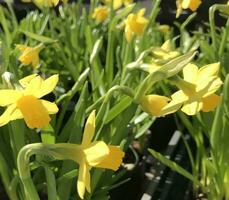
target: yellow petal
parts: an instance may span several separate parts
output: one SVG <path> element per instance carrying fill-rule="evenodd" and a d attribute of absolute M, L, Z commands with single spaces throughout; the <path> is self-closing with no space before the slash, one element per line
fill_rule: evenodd
<path fill-rule="evenodd" d="M 166 106 L 170 100 L 169 98 L 163 96 L 155 95 L 147 95 L 142 98 L 140 103 L 143 110 L 144 111 L 151 114 L 151 115 L 156 116 L 161 116 L 161 112 L 162 108 Z"/>
<path fill-rule="evenodd" d="M 37 74 L 34 74 L 27 76 L 19 80 L 19 84 L 20 83 L 23 88 L 24 86 L 24 88 L 28 86 L 29 82 L 37 76 Z"/>
<path fill-rule="evenodd" d="M 147 9 L 143 8 L 141 9 L 137 12 L 137 16 L 140 17 L 144 16 L 144 15 L 146 11 L 146 10 Z"/>
<path fill-rule="evenodd" d="M 90 114 L 86 122 L 83 135 L 82 144 L 83 145 L 89 145 L 91 142 L 93 138 L 95 131 L 95 110 L 93 110 Z"/>
<path fill-rule="evenodd" d="M 202 3 L 201 0 L 190 0 L 189 9 L 191 9 L 193 12 L 197 10 L 197 9 L 200 5 Z"/>
<path fill-rule="evenodd" d="M 120 166 L 122 162 L 122 160 L 124 156 L 124 152 L 119 148 L 118 147 L 109 145 L 108 148 L 109 146 L 109 153 L 100 163 L 95 166 L 96 167 L 102 168 L 109 169 L 116 171 Z"/>
<path fill-rule="evenodd" d="M 172 50 L 172 47 L 171 40 L 166 40 L 161 47 L 161 49 L 162 49 L 168 52 Z"/>
<path fill-rule="evenodd" d="M 195 84 L 197 80 L 198 71 L 198 67 L 196 65 L 192 64 L 189 64 L 185 66 L 183 70 L 183 72 L 184 80 L 191 83 Z"/>
<path fill-rule="evenodd" d="M 214 93 L 220 88 L 223 83 L 220 78 L 215 76 L 216 77 L 210 77 L 206 78 L 201 82 L 198 83 L 196 91 L 197 91 L 200 96 L 205 97 L 206 97 Z"/>
<path fill-rule="evenodd" d="M 45 107 L 49 114 L 53 114 L 57 113 L 59 109 L 58 108 L 56 104 L 55 103 L 51 103 L 51 102 L 45 100 L 41 100 L 42 105 Z"/>
<path fill-rule="evenodd" d="M 194 102 L 187 103 L 183 106 L 181 110 L 187 114 L 188 115 L 194 115 L 198 113 L 202 108 L 203 107 L 203 103 L 200 101 L 192 101 Z"/>
<path fill-rule="evenodd" d="M 101 162 L 109 153 L 109 149 L 107 145 L 102 141 L 97 141 L 99 142 L 94 142 L 87 148 L 82 151 L 84 152 L 88 165 L 91 166 L 95 166 Z"/>
<path fill-rule="evenodd" d="M 182 8 L 184 9 L 188 9 L 188 8 L 192 10 L 192 11 L 196 11 L 200 4 L 201 4 L 201 0 L 183 0 L 182 3 Z"/>
<path fill-rule="evenodd" d="M 41 128 L 47 125 L 50 121 L 51 120 L 48 113 L 47 109 L 45 108 L 40 100 L 33 96 L 29 95 L 30 96 L 25 96 L 19 99 L 17 103 L 17 106 L 20 110 L 23 115 L 24 119 L 26 123 L 29 128 Z"/>
<path fill-rule="evenodd" d="M 161 113 L 162 116 L 170 114 L 176 112 L 178 110 L 179 110 L 183 103 L 181 102 L 177 102 L 173 100 L 172 101 L 168 103 L 165 107 L 162 108 Z"/>
<path fill-rule="evenodd" d="M 87 187 L 88 192 L 92 191 L 91 190 L 90 185 L 90 173 L 89 169 L 90 169 L 89 167 L 83 159 L 79 166 L 79 172 L 77 184 L 77 190 L 79 195 L 81 199 L 84 199 L 85 190 Z"/>
<path fill-rule="evenodd" d="M 128 5 L 133 3 L 133 0 L 123 0 L 124 5 L 127 6 L 128 6 Z"/>
<path fill-rule="evenodd" d="M 188 9 L 190 4 L 191 0 L 182 0 L 182 8 L 184 9 Z"/>
<path fill-rule="evenodd" d="M 59 78 L 60 77 L 56 74 L 57 75 L 53 75 L 47 79 L 46 80 L 42 80 L 41 83 L 40 87 L 38 89 L 34 94 L 37 98 L 40 98 L 48 94 L 54 90 L 58 82 Z"/>
<path fill-rule="evenodd" d="M 211 95 L 206 97 L 202 99 L 203 105 L 202 111 L 207 112 L 213 111 L 216 107 L 218 105 L 219 105 L 221 98 L 221 97 L 215 94 L 213 94 Z"/>
<path fill-rule="evenodd" d="M 23 119 L 23 116 L 20 110 L 18 109 L 16 109 L 11 113 L 10 120 L 11 121 L 19 119 Z"/>
<path fill-rule="evenodd" d="M 122 0 L 114 0 L 113 3 L 113 8 L 115 9 L 119 9 L 122 5 Z"/>
<path fill-rule="evenodd" d="M 108 7 L 106 6 L 100 6 L 96 8 L 95 9 L 93 13 L 92 18 L 93 18 L 98 22 L 102 22 L 108 17 L 109 11 Z"/>
<path fill-rule="evenodd" d="M 12 113 L 14 113 L 16 109 L 16 104 L 11 104 L 13 105 L 8 106 L 5 111 L 0 117 L 0 126 L 3 126 L 11 121 L 11 117 Z"/>
<path fill-rule="evenodd" d="M 30 81 L 27 85 L 27 86 L 24 91 L 24 94 L 27 95 L 34 95 L 39 91 L 40 91 L 41 86 L 43 82 L 43 79 L 39 76 L 37 76 L 31 80 Z"/>
<path fill-rule="evenodd" d="M 131 31 L 129 26 L 127 25 L 125 28 L 125 37 L 128 43 L 130 43 L 133 37 L 133 35 L 132 31 Z"/>
<path fill-rule="evenodd" d="M 10 90 L 6 89 L 8 90 L 0 90 L 0 106 L 6 106 L 16 102 L 21 96 L 22 98 L 22 92 L 15 90 Z"/>
<path fill-rule="evenodd" d="M 218 62 L 219 63 L 215 63 L 204 66 L 199 69 L 198 74 L 198 81 L 200 81 L 200 82 L 205 80 L 207 78 L 211 76 L 217 76 L 220 68 L 220 63 Z"/>

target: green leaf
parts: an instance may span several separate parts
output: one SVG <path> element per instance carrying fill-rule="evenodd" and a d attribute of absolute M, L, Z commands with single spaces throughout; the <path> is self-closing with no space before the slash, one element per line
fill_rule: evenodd
<path fill-rule="evenodd" d="M 201 184 L 196 177 L 195 177 L 190 173 L 186 170 L 174 162 L 170 160 L 158 152 L 156 152 L 156 151 L 152 149 L 148 149 L 149 151 L 152 155 L 154 157 L 164 164 L 165 165 L 169 167 L 173 170 L 182 175 L 193 182 L 194 183 L 200 186 Z"/>
<path fill-rule="evenodd" d="M 48 200 L 54 200 L 58 199 L 55 197 L 57 197 L 56 186 L 56 181 L 55 176 L 51 169 L 49 167 L 45 166 L 44 169 L 45 167 L 45 171 L 47 182 L 47 186 L 48 196 Z"/>
<path fill-rule="evenodd" d="M 25 35 L 40 42 L 48 44 L 46 43 L 54 43 L 58 41 L 59 40 L 55 40 L 51 38 L 43 36 L 44 35 L 40 35 L 27 31 L 20 30 L 20 32 L 24 33 Z"/>
<path fill-rule="evenodd" d="M 110 110 L 105 121 L 105 124 L 109 123 L 111 121 L 122 112 L 132 103 L 132 98 L 128 97 L 124 97 L 126 98 L 122 98 L 122 100 L 111 109 Z"/>
<path fill-rule="evenodd" d="M 149 121 L 139 128 L 135 136 L 135 139 L 137 139 L 141 137 L 150 127 L 154 122 L 155 122 L 156 118 L 155 116 L 153 119 Z"/>

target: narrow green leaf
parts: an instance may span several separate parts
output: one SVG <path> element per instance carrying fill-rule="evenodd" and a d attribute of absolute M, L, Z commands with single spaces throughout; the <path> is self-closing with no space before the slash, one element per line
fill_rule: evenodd
<path fill-rule="evenodd" d="M 149 151 L 152 155 L 154 157 L 164 164 L 165 165 L 169 167 L 173 170 L 182 175 L 193 182 L 194 183 L 200 186 L 201 184 L 196 177 L 195 177 L 190 173 L 186 170 L 174 162 L 170 160 L 158 152 L 156 152 L 156 151 L 152 149 L 148 149 Z"/>

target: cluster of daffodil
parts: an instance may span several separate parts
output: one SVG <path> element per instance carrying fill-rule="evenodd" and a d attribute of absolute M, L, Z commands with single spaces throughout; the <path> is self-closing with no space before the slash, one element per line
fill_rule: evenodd
<path fill-rule="evenodd" d="M 157 117 L 163 117 L 173 113 L 177 120 L 183 122 L 177 128 L 186 128 L 196 143 L 198 151 L 196 164 L 193 154 L 189 151 L 193 174 L 188 176 L 202 190 L 215 198 L 215 190 L 205 189 L 210 185 L 208 172 L 212 171 L 212 177 L 216 176 L 218 166 L 211 170 L 210 154 L 215 163 L 217 159 L 225 161 L 219 185 L 222 197 L 228 198 L 227 188 L 229 173 L 223 153 L 227 159 L 228 154 L 226 150 L 217 146 L 225 135 L 217 136 L 215 127 L 222 127 L 225 131 L 228 126 L 228 93 L 229 83 L 225 83 L 223 95 L 220 90 L 227 73 L 225 60 L 221 58 L 228 48 L 218 41 L 219 36 L 214 27 L 214 21 L 211 21 L 211 33 L 204 38 L 199 37 L 198 33 L 189 34 L 185 27 L 193 19 L 194 13 L 180 27 L 181 38 L 175 37 L 172 26 L 157 23 L 155 19 L 159 11 L 160 0 L 155 0 L 149 13 L 131 0 L 91 0 L 89 9 L 85 7 L 82 1 L 70 4 L 65 0 L 21 0 L 25 3 L 34 3 L 39 9 L 30 12 L 18 22 L 11 3 L 7 1 L 8 9 L 0 7 L 0 71 L 2 78 L 0 85 L 0 174 L 7 194 L 11 200 L 39 200 L 44 195 L 50 199 L 107 199 L 112 188 L 119 186 L 123 174 L 127 171 L 124 156 L 134 140 L 142 139 Z M 177 18 L 185 8 L 195 12 L 201 4 L 201 0 L 177 0 Z M 205 145 L 203 137 L 204 132 L 211 144 L 210 151 Z M 225 14 L 229 5 L 218 5 L 218 9 Z M 225 119 L 225 123 L 220 125 L 216 118 L 221 114 Z M 222 41 L 227 42 L 227 33 L 225 29 Z M 208 48 L 213 48 L 212 52 L 207 52 Z M 58 5 L 56 11 L 52 8 Z M 210 37 L 212 43 L 207 43 Z M 204 158 L 204 163 L 198 160 Z M 218 44 L 220 51 L 216 51 Z M 214 122 L 214 126 L 207 124 Z M 179 40 L 181 46 L 177 46 Z"/>

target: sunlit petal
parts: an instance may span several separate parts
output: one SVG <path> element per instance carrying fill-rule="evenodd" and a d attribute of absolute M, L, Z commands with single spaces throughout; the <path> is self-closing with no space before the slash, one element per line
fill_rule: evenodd
<path fill-rule="evenodd" d="M 83 136 L 82 145 L 86 145 L 85 146 L 90 144 L 93 138 L 95 131 L 95 110 L 93 110 L 90 114 L 87 120 L 85 125 L 84 132 Z"/>
<path fill-rule="evenodd" d="M 183 72 L 184 80 L 191 83 L 195 84 L 197 80 L 198 71 L 198 67 L 196 65 L 192 64 L 189 64 L 185 66 L 183 70 Z"/>
<path fill-rule="evenodd" d="M 42 105 L 45 107 L 49 114 L 53 114 L 57 113 L 59 109 L 58 108 L 56 104 L 45 100 L 41 100 Z"/>
<path fill-rule="evenodd" d="M 200 96 L 205 97 L 209 96 L 209 95 L 214 93 L 220 88 L 223 83 L 220 78 L 215 76 L 216 77 L 208 77 L 208 78 L 206 77 L 202 82 L 197 85 L 197 89 L 196 89 Z"/>
<path fill-rule="evenodd" d="M 33 95 L 37 93 L 37 91 L 40 91 L 41 86 L 43 82 L 43 79 L 39 76 L 37 76 L 31 80 L 25 89 L 24 94 L 27 95 Z"/>
<path fill-rule="evenodd" d="M 192 101 L 194 102 L 187 103 L 183 106 L 181 110 L 188 115 L 194 115 L 198 113 L 202 108 L 203 107 L 203 103 L 200 101 Z"/>
<path fill-rule="evenodd" d="M 82 161 L 83 162 L 79 164 L 79 171 L 78 175 L 77 188 L 78 193 L 81 199 L 84 199 L 84 196 L 86 187 L 86 183 L 87 179 L 86 178 L 88 171 L 86 162 Z"/>
<path fill-rule="evenodd" d="M 13 105 L 8 106 L 5 111 L 0 117 L 0 126 L 4 126 L 5 125 L 11 121 L 11 117 L 12 113 L 14 113 L 16 109 L 16 104 L 11 104 Z"/>
<path fill-rule="evenodd" d="M 37 75 L 38 74 L 33 74 L 28 76 L 27 76 L 19 80 L 19 82 L 21 85 L 21 86 L 25 88 L 26 87 L 27 87 L 31 80 L 35 78 Z"/>
<path fill-rule="evenodd" d="M 220 63 L 218 62 L 219 63 L 215 63 L 204 66 L 199 69 L 198 74 L 198 82 L 206 81 L 204 80 L 207 78 L 213 76 L 217 76 L 220 68 Z"/>
<path fill-rule="evenodd" d="M 52 75 L 52 76 L 45 80 L 43 80 L 42 79 L 41 84 L 39 88 L 35 93 L 35 96 L 38 98 L 40 98 L 48 94 L 53 91 L 57 84 L 59 79 L 59 77 L 56 73 L 56 75 Z"/>
<path fill-rule="evenodd" d="M 0 90 L 0 106 L 6 106 L 16 102 L 21 96 L 22 98 L 22 92 L 19 91 L 6 89 L 7 90 Z"/>

